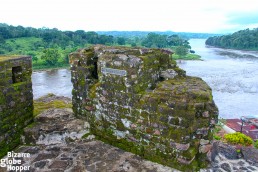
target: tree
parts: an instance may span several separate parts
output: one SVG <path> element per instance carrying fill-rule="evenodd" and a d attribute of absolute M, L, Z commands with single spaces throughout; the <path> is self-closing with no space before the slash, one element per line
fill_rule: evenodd
<path fill-rule="evenodd" d="M 117 38 L 117 43 L 120 45 L 125 45 L 126 40 L 124 39 L 126 38 L 120 37 Z"/>
<path fill-rule="evenodd" d="M 164 48 L 168 46 L 166 38 L 167 37 L 166 35 L 162 35 L 158 34 L 151 32 L 153 33 L 149 33 L 146 38 L 142 41 L 142 45 L 146 47 L 155 48 Z"/>
<path fill-rule="evenodd" d="M 132 42 L 131 45 L 131 47 L 136 47 L 136 43 L 134 42 Z"/>
<path fill-rule="evenodd" d="M 177 48 L 176 46 L 175 53 L 181 57 L 187 55 L 188 51 L 188 49 L 184 46 L 178 46 Z"/>
<path fill-rule="evenodd" d="M 238 49 L 257 50 L 258 50 L 258 28 L 256 28 L 251 30 L 249 29 L 241 30 L 229 35 L 226 35 L 211 37 L 206 40 L 206 44 L 208 45 L 225 48 Z"/>
<path fill-rule="evenodd" d="M 32 57 L 32 61 L 34 62 L 34 60 L 36 64 L 38 62 L 38 58 L 36 53 L 34 52 L 28 52 L 26 53 Z"/>
<path fill-rule="evenodd" d="M 169 46 L 179 46 L 183 45 L 183 40 L 177 35 L 172 35 L 167 37 L 167 41 Z"/>
<path fill-rule="evenodd" d="M 86 37 L 85 35 L 86 38 L 84 39 L 86 39 L 88 43 L 93 44 L 97 44 L 98 42 L 99 35 L 95 32 L 93 31 L 88 31 L 90 32 L 86 32 Z"/>
<path fill-rule="evenodd" d="M 0 44 L 5 44 L 5 40 L 2 36 L 1 34 L 0 36 Z"/>
<path fill-rule="evenodd" d="M 96 43 L 108 45 L 111 45 L 113 42 L 113 36 L 108 35 L 110 36 L 104 35 L 100 35 L 99 34 L 98 39 Z"/>
<path fill-rule="evenodd" d="M 36 56 L 32 56 L 32 60 L 36 62 L 37 64 L 38 60 L 38 57 Z"/>
<path fill-rule="evenodd" d="M 58 59 L 60 56 L 60 54 L 57 49 L 47 48 L 49 49 L 44 49 L 43 51 L 43 55 L 41 57 L 42 60 L 45 60 L 46 64 L 50 65 L 51 66 L 55 66 L 57 64 L 58 60 Z"/>
<path fill-rule="evenodd" d="M 8 39 L 12 37 L 11 36 L 9 29 L 8 31 L 8 27 L 0 27 L 0 34 L 4 39 Z"/>

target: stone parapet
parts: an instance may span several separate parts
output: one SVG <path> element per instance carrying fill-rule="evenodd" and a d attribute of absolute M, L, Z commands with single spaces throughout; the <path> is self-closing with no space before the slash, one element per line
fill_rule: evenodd
<path fill-rule="evenodd" d="M 32 68 L 31 57 L 27 56 L 0 56 L 0 111 L 0 157 L 4 156 L 7 151 L 11 150 L 17 146 L 20 142 L 20 137 L 23 131 L 23 128 L 29 124 L 33 119 L 33 98 L 31 76 L 32 72 Z"/>
<path fill-rule="evenodd" d="M 175 61 L 171 57 L 170 52 L 159 49 L 127 48 L 125 47 L 109 47 L 97 45 L 93 47 L 82 49 L 70 54 L 70 58 L 73 88 L 73 109 L 76 116 L 85 119 L 90 123 L 91 131 L 99 139 L 128 151 L 138 154 L 147 159 L 182 170 L 189 169 L 198 169 L 206 165 L 206 152 L 201 147 L 201 139 L 210 140 L 212 137 L 211 130 L 218 118 L 218 110 L 213 100 L 211 88 L 200 78 L 187 76 L 184 71 L 177 66 Z"/>

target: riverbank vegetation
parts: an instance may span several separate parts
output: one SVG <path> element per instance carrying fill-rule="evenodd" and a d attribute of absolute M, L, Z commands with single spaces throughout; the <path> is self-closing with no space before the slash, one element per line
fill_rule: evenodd
<path fill-rule="evenodd" d="M 97 33 L 92 31 L 86 32 L 82 30 L 72 31 L 61 31 L 55 28 L 51 29 L 47 28 L 40 28 L 38 29 L 30 27 L 16 26 L 18 27 L 0 23 L 0 54 L 13 55 L 28 55 L 32 56 L 33 64 L 33 69 L 41 69 L 52 68 L 69 67 L 69 62 L 68 57 L 69 53 L 73 52 L 82 47 L 87 47 L 94 44 L 99 44 L 121 46 L 134 46 L 152 48 L 170 48 L 177 53 L 172 56 L 176 59 L 196 59 L 196 54 L 189 54 L 191 48 L 188 41 L 189 38 L 201 38 L 209 36 L 211 35 L 207 34 L 181 33 L 177 34 L 173 32 L 140 32 L 134 31 L 122 32 L 101 32 Z M 186 53 L 181 54 L 176 51 L 177 47 L 185 48 Z"/>
<path fill-rule="evenodd" d="M 185 56 L 181 56 L 177 54 L 174 54 L 173 57 L 174 60 L 201 60 L 201 56 L 196 54 L 187 53 Z"/>
<path fill-rule="evenodd" d="M 256 28 L 251 30 L 249 29 L 241 30 L 232 34 L 228 35 L 218 36 L 210 37 L 205 41 L 206 45 L 214 46 L 216 47 L 233 49 L 246 50 L 253 50 L 258 51 L 258 28 Z"/>

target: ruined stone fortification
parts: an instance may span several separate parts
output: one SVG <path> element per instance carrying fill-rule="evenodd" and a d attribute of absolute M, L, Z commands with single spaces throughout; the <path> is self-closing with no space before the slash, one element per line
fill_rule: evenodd
<path fill-rule="evenodd" d="M 205 157 L 210 148 L 211 130 L 218 118 L 217 108 L 213 101 L 211 89 L 204 81 L 199 78 L 186 76 L 184 71 L 176 66 L 176 62 L 170 59 L 170 52 L 166 50 L 118 47 L 95 46 L 90 48 L 82 49 L 70 55 L 71 70 L 73 86 L 73 110 L 77 116 L 87 120 L 90 124 L 91 133 L 96 135 L 99 139 L 128 151 L 138 154 L 147 159 L 180 169 L 198 169 L 206 164 Z"/>
<path fill-rule="evenodd" d="M 29 124 L 33 119 L 33 98 L 31 78 L 32 69 L 31 62 L 31 57 L 27 56 L 0 56 L 0 119 L 0 157 L 6 154 L 7 150 L 11 150 L 17 146 L 20 142 L 20 136 L 23 132 L 23 128 Z"/>

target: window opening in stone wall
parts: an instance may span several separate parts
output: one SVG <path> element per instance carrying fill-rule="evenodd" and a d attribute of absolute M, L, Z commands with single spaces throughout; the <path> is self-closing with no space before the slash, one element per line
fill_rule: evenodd
<path fill-rule="evenodd" d="M 165 80 L 165 78 L 161 76 L 160 76 L 158 80 L 158 82 L 166 81 Z"/>
<path fill-rule="evenodd" d="M 22 81 L 22 67 L 20 66 L 15 66 L 17 67 L 12 67 L 12 79 L 13 83 L 23 82 Z"/>
<path fill-rule="evenodd" d="M 98 71 L 97 73 L 98 68 L 97 63 L 98 59 L 96 58 L 94 58 L 94 64 L 93 62 L 94 68 L 92 72 L 92 76 L 94 79 L 98 79 Z"/>

